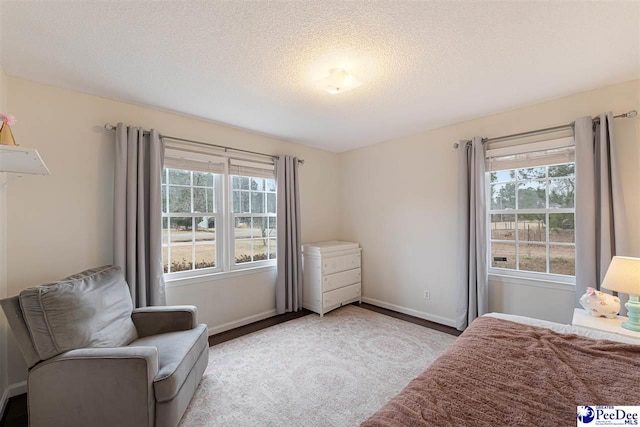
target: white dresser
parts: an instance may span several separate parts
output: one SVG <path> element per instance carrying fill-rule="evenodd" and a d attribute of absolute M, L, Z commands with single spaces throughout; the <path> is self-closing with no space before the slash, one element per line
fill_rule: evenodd
<path fill-rule="evenodd" d="M 306 244 L 302 245 L 303 263 L 303 307 L 322 315 L 345 304 L 357 301 L 361 303 L 361 250 L 358 243 L 338 241 L 326 241 Z"/>

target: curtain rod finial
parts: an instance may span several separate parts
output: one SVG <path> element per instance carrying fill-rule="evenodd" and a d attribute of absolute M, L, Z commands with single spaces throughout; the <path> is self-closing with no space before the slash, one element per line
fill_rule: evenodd
<path fill-rule="evenodd" d="M 630 110 L 626 115 L 626 117 L 630 118 L 634 118 L 638 116 L 638 114 L 637 110 Z"/>
<path fill-rule="evenodd" d="M 107 122 L 104 126 L 105 130 L 110 131 L 115 130 L 115 127 L 112 125 L 108 123 Z"/>
<path fill-rule="evenodd" d="M 454 149 L 459 147 L 459 144 L 458 143 L 454 143 L 453 146 Z"/>

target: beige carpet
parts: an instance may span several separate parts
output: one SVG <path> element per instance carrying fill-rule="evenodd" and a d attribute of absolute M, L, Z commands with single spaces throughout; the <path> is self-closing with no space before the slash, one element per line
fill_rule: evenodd
<path fill-rule="evenodd" d="M 314 314 L 293 320 L 210 348 L 209 366 L 195 395 L 181 422 L 181 427 L 210 426 L 271 426 L 275 427 L 296 426 L 357 426 L 377 410 L 423 370 L 455 340 L 453 336 L 396 319 L 361 308 L 349 305 L 329 313 L 323 319 Z"/>

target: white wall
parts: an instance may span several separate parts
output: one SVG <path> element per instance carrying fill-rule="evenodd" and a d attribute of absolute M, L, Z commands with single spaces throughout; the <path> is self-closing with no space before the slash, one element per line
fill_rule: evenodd
<path fill-rule="evenodd" d="M 131 105 L 9 77 L 8 82 L 8 104 L 19 120 L 13 132 L 20 144 L 37 148 L 53 174 L 47 177 L 26 177 L 8 186 L 8 293 L 13 296 L 27 287 L 58 279 L 90 267 L 112 263 L 112 210 L 114 133 L 104 131 L 103 124 L 121 122 L 160 130 L 164 134 L 205 141 L 273 154 L 290 154 L 304 158 L 306 162 L 300 169 L 301 213 L 303 217 L 302 232 L 303 242 L 338 238 L 339 220 L 339 159 L 337 154 L 285 142 L 261 135 L 161 111 Z M 167 289 L 168 304 L 196 304 L 199 310 L 199 321 L 207 323 L 214 331 L 273 314 L 275 309 L 275 276 L 273 270 L 255 274 Z M 14 383 L 23 380 L 25 373 L 21 356 L 14 345 L 10 344 L 9 367 L 9 382 Z"/>
<path fill-rule="evenodd" d="M 363 252 L 363 300 L 450 325 L 454 324 L 455 313 L 457 182 L 456 150 L 451 147 L 454 142 L 476 136 L 492 137 L 569 123 L 581 116 L 598 114 L 609 110 L 619 113 L 634 109 L 640 110 L 640 80 L 626 83 L 550 101 L 358 149 L 341 155 L 342 184 L 342 216 L 340 237 L 345 240 L 360 241 Z M 575 293 L 572 289 L 539 287 L 533 289 L 530 284 L 497 282 L 492 280 L 490 284 L 490 310 L 531 316 L 566 323 L 570 322 Z M 623 178 L 629 241 L 625 244 L 621 254 L 640 257 L 640 150 L 637 145 L 640 134 L 640 120 L 618 119 L 614 125 L 619 147 L 620 168 Z M 430 290 L 430 301 L 423 298 L 424 290 Z"/>

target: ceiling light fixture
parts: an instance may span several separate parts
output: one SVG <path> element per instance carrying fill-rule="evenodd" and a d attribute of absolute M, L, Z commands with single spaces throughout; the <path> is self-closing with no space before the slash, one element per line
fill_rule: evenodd
<path fill-rule="evenodd" d="M 319 81 L 320 89 L 324 90 L 331 94 L 339 94 L 356 88 L 364 84 L 354 76 L 342 68 L 334 68 L 330 70 L 329 75 Z"/>

